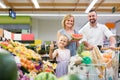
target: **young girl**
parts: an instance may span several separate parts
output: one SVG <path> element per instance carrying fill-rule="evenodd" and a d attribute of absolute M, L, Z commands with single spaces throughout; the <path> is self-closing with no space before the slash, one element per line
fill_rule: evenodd
<path fill-rule="evenodd" d="M 58 49 L 54 50 L 54 52 L 52 51 L 54 48 L 54 44 L 52 43 L 51 42 L 49 55 L 51 59 L 52 59 L 56 58 L 57 64 L 56 73 L 55 73 L 57 77 L 60 77 L 67 74 L 68 70 L 68 65 L 70 58 L 70 50 L 65 48 L 65 45 L 66 47 L 68 43 L 68 39 L 65 35 L 61 35 L 59 38 L 57 43 Z"/>

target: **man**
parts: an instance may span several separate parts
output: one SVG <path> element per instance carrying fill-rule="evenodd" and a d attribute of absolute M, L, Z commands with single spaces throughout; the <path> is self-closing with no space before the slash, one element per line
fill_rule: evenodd
<path fill-rule="evenodd" d="M 109 39 L 110 45 L 109 43 L 110 48 L 115 48 L 116 41 L 114 33 L 113 35 L 112 33 L 105 25 L 101 24 L 100 25 L 97 21 L 97 14 L 95 10 L 90 10 L 88 14 L 88 17 L 89 21 L 87 25 L 80 29 L 79 33 L 83 34 L 83 38 L 82 41 L 85 45 L 87 48 L 92 49 L 95 44 L 96 46 L 99 45 L 103 46 L 104 42 L 105 36 Z"/>

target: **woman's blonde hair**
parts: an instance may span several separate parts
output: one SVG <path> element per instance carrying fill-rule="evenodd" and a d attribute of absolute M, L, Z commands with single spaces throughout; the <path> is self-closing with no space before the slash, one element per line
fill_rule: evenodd
<path fill-rule="evenodd" d="M 62 25 L 65 30 L 65 21 L 72 17 L 73 17 L 73 19 L 74 21 L 74 16 L 72 14 L 68 14 L 65 16 L 64 17 L 62 21 Z M 74 22 L 73 22 L 73 26 L 74 26 Z"/>

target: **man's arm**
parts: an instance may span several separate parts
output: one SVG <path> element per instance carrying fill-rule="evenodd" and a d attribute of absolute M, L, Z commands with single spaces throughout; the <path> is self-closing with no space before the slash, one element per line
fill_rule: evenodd
<path fill-rule="evenodd" d="M 113 36 L 112 35 L 109 39 L 110 43 L 110 47 L 115 47 L 116 42 L 116 38 Z"/>

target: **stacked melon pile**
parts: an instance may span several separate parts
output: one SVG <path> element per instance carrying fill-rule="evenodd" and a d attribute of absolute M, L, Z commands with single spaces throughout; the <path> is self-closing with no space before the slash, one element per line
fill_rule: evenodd
<path fill-rule="evenodd" d="M 17 80 L 17 76 L 18 78 L 17 73 L 17 66 L 13 56 L 10 55 L 10 53 L 2 49 L 0 49 L 0 80 Z"/>

